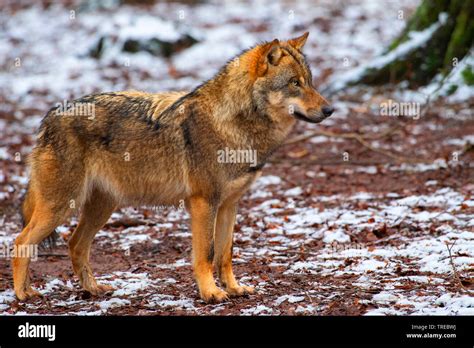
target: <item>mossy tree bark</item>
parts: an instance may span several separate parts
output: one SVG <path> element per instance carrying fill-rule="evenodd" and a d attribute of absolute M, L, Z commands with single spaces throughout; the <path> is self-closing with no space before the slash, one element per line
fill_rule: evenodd
<path fill-rule="evenodd" d="M 405 80 L 409 82 L 410 88 L 428 84 L 436 74 L 440 73 L 446 76 L 451 70 L 455 62 L 460 60 L 467 54 L 473 45 L 474 31 L 474 0 L 423 0 L 412 17 L 408 21 L 405 30 L 394 40 L 385 53 L 387 55 L 395 51 L 410 40 L 412 33 L 425 31 L 440 20 L 440 14 L 446 14 L 445 18 L 424 44 L 419 47 L 414 47 L 395 59 L 387 62 L 384 66 L 373 68 L 368 68 L 358 81 L 352 81 L 351 84 L 360 83 L 373 84 L 396 83 Z"/>

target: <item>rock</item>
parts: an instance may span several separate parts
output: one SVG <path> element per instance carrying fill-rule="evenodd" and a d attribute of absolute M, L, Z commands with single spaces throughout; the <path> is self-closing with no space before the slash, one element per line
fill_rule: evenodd
<path fill-rule="evenodd" d="M 195 38 L 187 34 L 185 34 L 180 38 L 176 41 L 165 41 L 155 38 L 148 39 L 146 40 L 128 39 L 124 42 L 122 50 L 131 53 L 135 53 L 141 51 L 145 51 L 150 53 L 156 56 L 160 56 L 169 57 L 175 53 L 181 50 L 189 47 L 198 42 Z"/>
<path fill-rule="evenodd" d="M 189 34 L 185 34 L 176 41 L 157 39 L 159 38 L 141 39 L 129 38 L 124 40 L 121 49 L 122 51 L 130 53 L 136 53 L 142 51 L 147 52 L 155 56 L 162 56 L 167 58 L 178 52 L 191 46 L 199 41 Z M 90 50 L 88 55 L 99 60 L 104 53 L 114 43 L 111 41 L 117 41 L 103 35 Z"/>

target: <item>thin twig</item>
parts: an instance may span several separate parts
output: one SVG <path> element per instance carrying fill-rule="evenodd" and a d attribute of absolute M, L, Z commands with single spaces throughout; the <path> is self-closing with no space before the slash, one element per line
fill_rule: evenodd
<path fill-rule="evenodd" d="M 461 288 L 463 290 L 466 292 L 470 293 L 470 291 L 463 285 L 458 272 L 454 263 L 453 258 L 451 253 L 451 249 L 452 249 L 456 242 L 455 240 L 450 247 L 448 242 L 446 242 L 446 245 L 448 252 L 451 266 L 453 270 L 453 276 L 455 280 Z"/>
<path fill-rule="evenodd" d="M 442 78 L 437 87 L 433 92 L 429 94 L 424 105 L 423 105 L 422 109 L 420 113 L 420 117 L 423 117 L 429 109 L 429 108 L 431 104 L 431 97 L 435 95 L 444 85 L 445 83 L 452 74 L 455 69 L 453 67 L 450 72 Z"/>
<path fill-rule="evenodd" d="M 64 254 L 48 253 L 42 253 L 37 255 L 40 257 L 69 257 L 69 255 L 68 254 Z"/>
<path fill-rule="evenodd" d="M 306 290 L 305 293 L 305 294 L 308 299 L 309 299 L 311 304 L 312 304 L 313 306 L 314 302 L 312 298 Z"/>

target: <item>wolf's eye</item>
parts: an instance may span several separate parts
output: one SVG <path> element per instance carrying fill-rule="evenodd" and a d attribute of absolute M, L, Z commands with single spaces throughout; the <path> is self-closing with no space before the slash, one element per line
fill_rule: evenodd
<path fill-rule="evenodd" d="M 300 82 L 295 78 L 291 80 L 290 83 L 291 85 L 295 87 L 299 87 L 300 86 Z"/>

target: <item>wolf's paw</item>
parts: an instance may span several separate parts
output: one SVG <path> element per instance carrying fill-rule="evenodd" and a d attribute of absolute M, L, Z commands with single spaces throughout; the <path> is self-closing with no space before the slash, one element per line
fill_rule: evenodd
<path fill-rule="evenodd" d="M 19 299 L 17 300 L 23 301 L 33 297 L 42 297 L 42 294 L 31 287 L 27 287 L 27 288 L 16 290 L 15 291 L 16 297 Z"/>
<path fill-rule="evenodd" d="M 241 285 L 243 286 L 237 286 L 229 288 L 226 288 L 226 290 L 231 297 L 245 296 L 248 295 L 253 294 L 255 293 L 255 289 L 253 287 L 249 286 L 245 286 Z"/>
<path fill-rule="evenodd" d="M 99 296 L 99 295 L 111 292 L 115 290 L 112 286 L 103 284 L 95 284 L 95 286 L 92 286 L 84 290 L 88 292 L 92 295 L 95 296 Z"/>
<path fill-rule="evenodd" d="M 222 290 L 217 287 L 213 288 L 215 289 L 210 289 L 202 291 L 201 291 L 200 295 L 202 300 L 203 300 L 207 303 L 219 303 L 225 301 L 229 299 L 229 296 L 227 292 Z"/>

